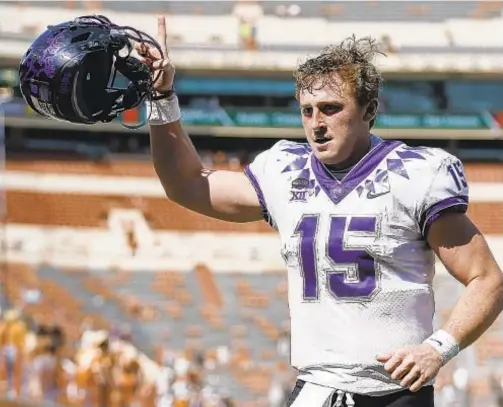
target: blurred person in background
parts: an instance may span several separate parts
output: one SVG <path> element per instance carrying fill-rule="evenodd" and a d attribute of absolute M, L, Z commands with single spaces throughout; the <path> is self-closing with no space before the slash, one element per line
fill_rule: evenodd
<path fill-rule="evenodd" d="M 206 169 L 182 126 L 180 109 L 173 85 L 175 67 L 168 58 L 165 19 L 160 17 L 158 34 L 164 58 L 155 47 L 137 44 L 140 59 L 161 75 L 154 87 L 163 99 L 154 102 L 150 119 L 151 146 L 154 166 L 168 198 L 193 211 L 221 220 L 240 223 L 256 221 L 263 218 L 281 234 L 282 252 L 288 271 L 291 322 L 292 364 L 300 373 L 288 406 L 434 407 L 433 381 L 442 366 L 482 335 L 500 314 L 503 301 L 503 276 L 483 236 L 466 214 L 468 206 L 468 186 L 461 161 L 444 150 L 424 147 L 410 147 L 401 142 L 383 140 L 370 133 L 376 119 L 382 77 L 373 61 L 381 49 L 372 38 L 351 38 L 323 50 L 321 54 L 302 63 L 295 72 L 296 91 L 307 144 L 283 140 L 257 156 L 244 173 Z M 433 332 L 434 305 L 432 282 L 436 255 L 455 279 L 467 286 L 443 328 Z"/>
<path fill-rule="evenodd" d="M 271 382 L 268 393 L 268 399 L 269 407 L 282 407 L 286 404 L 285 403 L 283 388 L 281 382 L 276 379 Z"/>
<path fill-rule="evenodd" d="M 256 22 L 263 14 L 263 10 L 259 2 L 253 1 L 237 1 L 233 9 L 232 14 L 239 19 L 239 37 L 241 41 L 241 46 L 247 50 L 254 50 L 257 48 L 256 37 Z"/>
<path fill-rule="evenodd" d="M 52 325 L 40 325 L 35 332 L 36 342 L 33 350 L 31 353 L 30 362 L 28 370 L 28 393 L 31 398 L 38 401 L 47 400 L 53 402 L 57 402 L 59 395 L 59 391 L 62 380 L 62 370 L 61 361 L 58 352 L 62 343 L 62 335 L 59 327 Z"/>
<path fill-rule="evenodd" d="M 116 393 L 116 407 L 132 407 L 137 405 L 139 400 L 141 390 L 144 383 L 142 372 L 138 357 L 138 352 L 134 346 L 128 343 L 123 342 L 119 348 L 114 350 L 115 357 L 116 361 L 113 374 L 114 378 L 114 390 Z"/>
<path fill-rule="evenodd" d="M 278 355 L 282 358 L 287 358 L 290 353 L 290 334 L 289 323 L 283 323 L 279 334 L 276 346 Z"/>
<path fill-rule="evenodd" d="M 96 397 L 98 407 L 108 407 L 112 402 L 114 394 L 112 393 L 115 386 L 114 375 L 114 371 L 116 360 L 110 349 L 109 334 L 105 331 L 96 331 L 93 340 L 93 353 L 90 365 L 91 379 L 97 392 Z"/>
<path fill-rule="evenodd" d="M 469 375 L 468 370 L 462 367 L 456 367 L 453 372 L 449 372 L 438 379 L 436 384 L 440 385 L 440 389 L 438 392 L 438 396 L 436 400 L 437 407 L 470 407 L 470 397 L 468 386 Z"/>
<path fill-rule="evenodd" d="M 7 394 L 9 398 L 17 397 L 18 393 L 17 385 L 18 361 L 25 346 L 25 342 L 28 332 L 28 328 L 20 313 L 17 309 L 9 309 L 4 314 L 0 324 L 0 345 L 2 350 L 2 354 L 5 367 L 7 386 Z"/>

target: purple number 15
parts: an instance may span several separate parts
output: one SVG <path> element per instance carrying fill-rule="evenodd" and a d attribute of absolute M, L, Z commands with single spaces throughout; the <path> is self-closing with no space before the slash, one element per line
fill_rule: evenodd
<path fill-rule="evenodd" d="M 375 291 L 377 287 L 375 264 L 374 259 L 366 252 L 364 244 L 347 248 L 348 232 L 355 232 L 354 235 L 362 235 L 368 237 L 375 237 L 376 231 L 376 217 L 359 217 L 331 216 L 328 235 L 325 239 L 318 233 L 320 219 L 319 215 L 304 215 L 295 230 L 295 234 L 300 236 L 300 262 L 304 285 L 303 294 L 305 301 L 318 300 L 320 295 L 320 283 L 318 275 L 318 267 L 317 244 L 322 244 L 324 248 L 324 255 L 327 259 L 321 264 L 328 264 L 326 287 L 331 295 L 336 298 L 357 299 L 369 298 Z"/>
<path fill-rule="evenodd" d="M 451 164 L 447 167 L 447 169 L 453 180 L 458 190 L 459 191 L 461 191 L 465 188 L 467 188 L 467 182 L 464 174 L 462 165 L 460 161 L 456 161 L 455 163 Z"/>

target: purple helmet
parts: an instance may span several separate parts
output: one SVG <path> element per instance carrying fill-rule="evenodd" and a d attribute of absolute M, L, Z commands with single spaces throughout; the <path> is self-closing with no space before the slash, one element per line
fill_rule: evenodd
<path fill-rule="evenodd" d="M 21 59 L 19 73 L 21 93 L 31 108 L 40 115 L 54 119 L 83 124 L 94 124 L 98 122 L 109 122 L 123 111 L 137 106 L 147 99 L 152 99 L 154 79 L 148 66 L 130 55 L 133 49 L 130 40 L 147 43 L 156 47 L 162 53 L 160 47 L 152 37 L 130 27 L 122 27 L 112 24 L 105 16 L 85 16 L 50 27 L 36 39 Z M 120 89 L 113 86 L 117 70 L 130 81 L 127 88 Z M 123 57 L 123 50 L 128 52 Z"/>

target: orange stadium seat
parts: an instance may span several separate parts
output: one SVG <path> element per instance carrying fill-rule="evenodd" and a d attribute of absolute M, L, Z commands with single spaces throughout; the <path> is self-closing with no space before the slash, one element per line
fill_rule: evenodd
<path fill-rule="evenodd" d="M 195 273 L 201 287 L 203 291 L 203 295 L 205 303 L 212 306 L 217 308 L 221 307 L 222 303 L 222 296 L 214 279 L 212 271 L 205 265 L 200 264 L 195 267 Z"/>
<path fill-rule="evenodd" d="M 485 234 L 499 235 L 503 234 L 503 203 L 490 202 L 471 202 L 468 211 L 469 215 L 480 230 Z"/>
<path fill-rule="evenodd" d="M 186 231 L 205 230 L 235 232 L 269 232 L 273 230 L 264 222 L 255 222 L 244 224 L 238 224 L 216 220 L 188 210 L 164 198 L 142 198 L 142 207 L 138 208 L 135 197 L 87 195 L 64 193 L 40 193 L 29 191 L 7 190 L 6 197 L 8 210 L 7 221 L 11 223 L 81 227 L 104 227 L 110 209 L 114 208 L 129 209 L 136 208 L 142 210 L 151 227 L 157 230 L 171 230 Z M 32 208 L 37 208 L 36 212 Z"/>
<path fill-rule="evenodd" d="M 467 178 L 470 182 L 503 182 L 503 165 L 494 163 L 493 164 L 479 163 L 466 163 L 464 167 Z"/>
<path fill-rule="evenodd" d="M 6 171 L 18 171 L 48 173 L 84 175 L 107 176 L 153 177 L 155 177 L 155 172 L 152 164 L 148 161 L 141 162 L 135 161 L 116 160 L 108 162 L 77 161 L 53 160 L 7 160 L 6 165 Z"/>

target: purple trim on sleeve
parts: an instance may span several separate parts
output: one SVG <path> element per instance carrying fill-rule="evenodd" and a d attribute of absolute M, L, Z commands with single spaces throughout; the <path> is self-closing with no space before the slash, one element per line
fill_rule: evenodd
<path fill-rule="evenodd" d="M 420 220 L 420 226 L 423 237 L 427 238 L 426 237 L 428 230 L 433 222 L 439 218 L 443 215 L 449 213 L 466 213 L 468 206 L 468 196 L 454 196 L 445 199 L 436 203 L 432 205 L 425 211 L 423 213 Z"/>
<path fill-rule="evenodd" d="M 255 177 L 248 164 L 244 170 L 245 175 L 247 176 L 255 190 L 261 207 L 263 217 L 266 222 L 273 227 L 275 227 L 274 222 L 266 206 L 264 195 L 256 177 Z"/>

